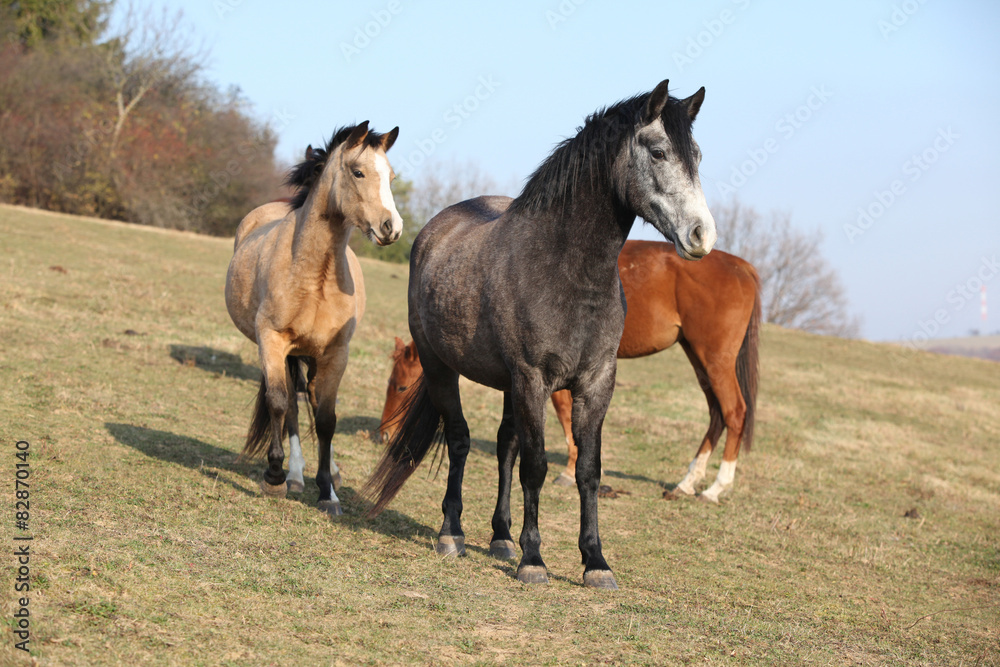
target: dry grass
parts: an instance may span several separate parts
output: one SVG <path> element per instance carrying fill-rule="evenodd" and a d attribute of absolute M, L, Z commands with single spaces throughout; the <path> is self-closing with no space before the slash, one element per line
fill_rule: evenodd
<path fill-rule="evenodd" d="M 262 466 L 236 463 L 258 378 L 255 349 L 229 322 L 221 295 L 231 242 L 0 207 L 0 429 L 11 478 L 15 439 L 32 442 L 32 648 L 40 664 L 247 664 L 522 663 L 1000 665 L 1000 376 L 997 365 L 764 328 L 758 443 L 740 462 L 735 491 L 719 506 L 661 499 L 662 485 L 679 481 L 707 420 L 704 402 L 685 357 L 676 350 L 620 365 L 620 384 L 605 426 L 605 481 L 631 494 L 600 501 L 604 549 L 623 589 L 614 594 L 583 589 L 577 548 L 578 506 L 575 492 L 549 484 L 542 490 L 541 527 L 552 584 L 525 588 L 512 578 L 512 566 L 486 556 L 495 487 L 494 437 L 501 403 L 496 393 L 467 384 L 463 393 L 474 441 L 465 480 L 468 558 L 443 561 L 433 554 L 445 476 L 416 475 L 385 514 L 369 522 L 355 493 L 380 451 L 367 435 L 380 413 L 393 336 L 405 332 L 405 267 L 365 261 L 370 310 L 355 339 L 340 399 L 336 455 L 344 473 L 345 517 L 333 523 L 315 511 L 315 452 L 307 451 L 307 491 L 301 499 L 265 500 L 255 490 Z M 553 418 L 548 427 L 551 480 L 565 461 L 561 432 Z M 24 664 L 6 633 L 0 663 Z M 0 586 L 12 592 L 13 558 L 7 557 Z M 2 610 L 9 625 L 15 603 L 9 594 Z M 13 507 L 12 483 L 4 483 L 4 505 Z"/>

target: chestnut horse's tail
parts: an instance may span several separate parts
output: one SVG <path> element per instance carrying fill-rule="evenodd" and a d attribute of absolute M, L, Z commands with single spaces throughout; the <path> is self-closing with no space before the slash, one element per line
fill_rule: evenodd
<path fill-rule="evenodd" d="M 753 311 L 745 333 L 744 339 L 736 360 L 736 370 L 738 383 L 746 406 L 742 436 L 743 445 L 748 452 L 751 448 L 754 435 L 755 413 L 759 374 L 759 360 L 758 353 L 760 324 L 762 315 L 759 280 L 754 272 L 753 278 L 755 290 Z"/>
<path fill-rule="evenodd" d="M 369 517 L 375 517 L 389 504 L 435 443 L 442 443 L 441 414 L 432 403 L 424 375 L 408 392 L 401 410 L 403 416 L 400 426 L 387 445 L 378 464 L 362 489 L 362 495 L 373 501 L 373 506 L 368 512 Z"/>
<path fill-rule="evenodd" d="M 241 461 L 253 460 L 264 456 L 270 448 L 272 439 L 270 412 L 267 405 L 267 388 L 265 379 L 262 375 L 254 407 L 251 422 L 244 447 L 239 457 Z M 297 357 L 289 356 L 286 361 L 292 385 L 288 388 L 289 401 L 297 400 L 297 393 L 304 384 L 300 361 Z"/>

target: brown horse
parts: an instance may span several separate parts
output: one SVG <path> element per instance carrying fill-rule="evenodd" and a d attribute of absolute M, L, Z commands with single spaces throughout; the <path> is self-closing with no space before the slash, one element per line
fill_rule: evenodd
<path fill-rule="evenodd" d="M 260 486 L 265 495 L 283 497 L 288 490 L 303 491 L 303 462 L 297 430 L 296 390 L 302 385 L 300 360 L 308 367 L 307 387 L 318 439 L 319 461 L 316 482 L 319 488 L 319 508 L 334 516 L 342 513 L 335 493 L 331 445 L 336 423 L 335 409 L 337 394 L 348 359 L 348 345 L 365 309 L 365 290 L 360 265 L 347 244 L 352 229 L 357 228 L 379 245 L 388 245 L 400 237 L 403 225 L 389 189 L 393 174 L 385 155 L 398 136 L 398 127 L 384 135 L 368 130 L 368 121 L 336 131 L 324 149 L 306 149 L 306 159 L 292 170 L 287 183 L 298 188 L 291 202 L 271 202 L 246 215 L 236 233 L 234 253 L 227 276 L 226 301 L 231 318 L 241 332 L 258 344 L 263 373 L 250 430 L 242 454 L 249 459 L 267 452 L 268 466 Z M 284 429 L 288 428 L 292 453 L 287 487 L 282 444 Z"/>
<path fill-rule="evenodd" d="M 697 262 L 681 260 L 670 243 L 646 241 L 627 241 L 618 259 L 619 271 L 628 306 L 617 358 L 628 359 L 654 354 L 679 342 L 690 360 L 709 405 L 710 425 L 684 479 L 675 487 L 678 492 L 693 496 L 697 484 L 705 477 L 707 461 L 725 427 L 728 431 L 721 467 L 714 484 L 700 495 L 716 503 L 721 493 L 732 485 L 737 457 L 742 441 L 749 450 L 752 443 L 758 372 L 758 337 L 760 317 L 759 279 L 752 265 L 736 256 L 716 250 Z M 380 432 L 386 440 L 398 429 L 399 409 L 407 390 L 420 377 L 421 369 L 415 346 L 397 339 Z M 565 434 L 569 452 L 568 464 L 556 483 L 574 486 L 577 451 L 571 429 L 572 396 L 564 390 L 553 393 L 552 401 Z"/>

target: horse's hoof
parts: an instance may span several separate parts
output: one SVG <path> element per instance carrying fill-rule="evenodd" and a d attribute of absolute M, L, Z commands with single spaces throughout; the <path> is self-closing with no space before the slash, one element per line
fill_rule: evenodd
<path fill-rule="evenodd" d="M 511 540 L 494 540 L 490 542 L 489 555 L 497 559 L 508 560 L 515 558 L 516 554 L 514 542 Z"/>
<path fill-rule="evenodd" d="M 304 483 L 297 480 L 293 480 L 289 479 L 286 483 L 287 487 L 287 491 L 291 493 L 304 493 Z"/>
<path fill-rule="evenodd" d="M 275 498 L 285 498 L 288 490 L 288 486 L 284 483 L 276 485 L 272 485 L 261 479 L 259 486 L 264 496 Z"/>
<path fill-rule="evenodd" d="M 523 565 L 517 569 L 517 578 L 521 583 L 528 584 L 547 584 L 548 580 L 546 568 L 542 566 Z"/>
<path fill-rule="evenodd" d="M 713 494 L 708 494 L 707 492 L 703 492 L 703 493 L 697 496 L 698 501 L 707 502 L 718 505 L 719 501 L 718 496 Z"/>
<path fill-rule="evenodd" d="M 584 573 L 584 587 L 608 590 L 618 590 L 618 586 L 612 572 L 608 570 L 592 570 Z"/>
<path fill-rule="evenodd" d="M 557 478 L 554 483 L 557 485 L 565 487 L 576 487 L 576 481 L 575 477 L 568 475 L 564 470 Z"/>
<path fill-rule="evenodd" d="M 339 470 L 333 474 L 332 479 L 332 483 L 335 491 L 339 490 L 342 484 L 342 478 Z"/>
<path fill-rule="evenodd" d="M 697 491 L 692 487 L 686 487 L 682 484 L 678 484 L 673 490 L 674 495 L 678 497 L 683 496 L 695 496 Z"/>
<path fill-rule="evenodd" d="M 329 500 L 320 500 L 317 506 L 319 510 L 325 513 L 331 517 L 341 516 L 343 513 L 339 501 Z"/>
<path fill-rule="evenodd" d="M 464 536 L 440 535 L 434 549 L 438 555 L 448 557 L 459 557 L 465 555 L 465 551 Z"/>

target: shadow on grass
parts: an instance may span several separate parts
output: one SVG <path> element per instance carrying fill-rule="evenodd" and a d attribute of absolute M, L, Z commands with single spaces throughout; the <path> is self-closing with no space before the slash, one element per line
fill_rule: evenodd
<path fill-rule="evenodd" d="M 237 463 L 237 456 L 231 451 L 205 443 L 194 438 L 148 428 L 118 423 L 105 423 L 105 428 L 120 443 L 133 448 L 148 456 L 196 470 L 207 477 L 216 479 L 216 475 L 205 468 L 209 467 L 226 470 L 242 476 L 248 476 L 252 468 L 252 464 Z M 229 480 L 222 479 L 235 489 L 248 495 L 254 495 L 243 487 Z"/>
<path fill-rule="evenodd" d="M 209 372 L 245 380 L 257 382 L 261 379 L 261 372 L 257 367 L 243 363 L 238 355 L 208 347 L 170 344 L 170 357 L 182 364 L 196 367 Z"/>
<path fill-rule="evenodd" d="M 348 434 L 352 435 L 360 431 L 366 432 L 369 438 L 374 441 L 378 441 L 377 429 L 380 424 L 380 419 L 375 417 L 369 416 L 358 415 L 338 418 L 336 432 L 343 434 Z"/>

